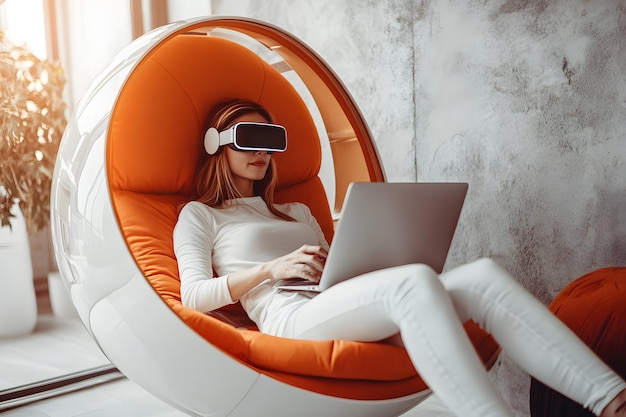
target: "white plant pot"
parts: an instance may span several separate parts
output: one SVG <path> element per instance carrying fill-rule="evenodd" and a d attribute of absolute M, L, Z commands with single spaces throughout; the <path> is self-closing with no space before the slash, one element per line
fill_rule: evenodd
<path fill-rule="evenodd" d="M 37 303 L 34 285 L 28 235 L 24 218 L 18 205 L 14 204 L 12 211 L 15 215 L 11 220 L 12 227 L 0 227 L 0 338 L 5 338 L 22 336 L 33 331 L 37 320 Z"/>
<path fill-rule="evenodd" d="M 48 289 L 50 298 L 50 302 L 53 314 L 57 317 L 62 318 L 79 318 L 77 311 L 72 302 L 69 291 L 65 286 L 58 271 L 48 273 Z"/>

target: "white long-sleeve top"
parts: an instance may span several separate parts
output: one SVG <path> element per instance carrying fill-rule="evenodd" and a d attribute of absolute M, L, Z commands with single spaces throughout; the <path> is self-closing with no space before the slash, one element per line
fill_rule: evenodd
<path fill-rule="evenodd" d="M 231 200 L 224 208 L 213 208 L 199 202 L 188 202 L 181 211 L 173 233 L 174 249 L 178 262 L 181 285 L 182 304 L 205 313 L 234 302 L 231 298 L 227 283 L 228 274 L 247 269 L 290 253 L 305 244 L 318 245 L 328 249 L 322 230 L 306 205 L 299 203 L 276 205 L 278 209 L 294 218 L 297 222 L 290 222 L 276 217 L 268 209 L 261 196 Z M 307 299 L 304 294 L 278 291 L 271 280 L 266 280 L 242 296 L 240 300 L 249 317 L 263 330 L 266 317 L 274 310 L 293 304 L 294 308 Z"/>

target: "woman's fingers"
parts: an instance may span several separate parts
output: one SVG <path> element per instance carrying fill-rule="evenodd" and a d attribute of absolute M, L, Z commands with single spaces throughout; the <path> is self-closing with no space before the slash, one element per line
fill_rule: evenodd
<path fill-rule="evenodd" d="M 273 279 L 298 278 L 316 281 L 319 281 L 323 269 L 326 261 L 327 253 L 325 249 L 319 246 L 305 245 L 295 251 L 276 260 L 272 261 Z"/>
<path fill-rule="evenodd" d="M 315 281 L 319 281 L 321 274 L 321 270 L 318 269 L 306 264 L 296 264 L 292 270 L 292 277 L 297 278 L 305 279 Z"/>
<path fill-rule="evenodd" d="M 299 250 L 307 254 L 313 255 L 325 259 L 327 256 L 327 252 L 324 248 L 320 246 L 304 245 Z"/>
<path fill-rule="evenodd" d="M 302 263 L 306 263 L 314 266 L 321 271 L 324 267 L 327 256 L 327 251 L 323 248 L 319 246 L 310 246 L 306 245 L 299 249 L 307 256 L 301 260 Z"/>

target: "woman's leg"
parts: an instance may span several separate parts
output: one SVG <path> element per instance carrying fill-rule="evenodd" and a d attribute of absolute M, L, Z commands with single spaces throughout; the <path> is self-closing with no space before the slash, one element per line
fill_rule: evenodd
<path fill-rule="evenodd" d="M 585 406 L 597 415 L 625 388 L 624 382 L 612 371 L 572 332 L 540 302 L 530 294 L 503 269 L 490 260 L 483 259 L 454 269 L 442 274 L 440 278 L 452 300 L 461 321 L 472 318 L 496 338 L 505 353 L 529 373 L 549 386 Z"/>
<path fill-rule="evenodd" d="M 415 367 L 428 385 L 456 415 L 467 417 L 499 417 L 513 415 L 495 391 L 484 367 L 470 342 L 452 303 L 438 276 L 429 268 L 423 265 L 408 265 L 367 274 L 334 286 L 307 303 L 291 318 L 286 336 L 305 339 L 341 339 L 363 341 L 375 341 L 385 339 L 399 332 Z"/>

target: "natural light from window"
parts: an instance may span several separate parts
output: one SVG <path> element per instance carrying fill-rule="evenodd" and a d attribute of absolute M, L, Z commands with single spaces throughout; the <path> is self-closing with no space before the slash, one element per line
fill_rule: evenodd
<path fill-rule="evenodd" d="M 41 59 L 47 58 L 47 54 L 44 15 L 43 8 L 43 0 L 6 0 L 0 3 L 0 31 L 4 32 L 7 38 L 15 44 L 22 45 L 26 45 L 35 55 Z"/>

